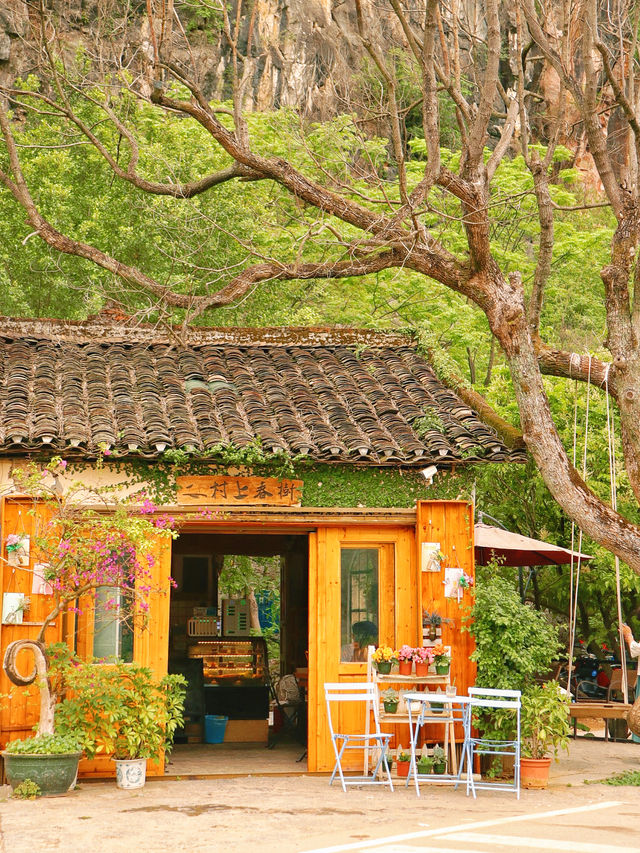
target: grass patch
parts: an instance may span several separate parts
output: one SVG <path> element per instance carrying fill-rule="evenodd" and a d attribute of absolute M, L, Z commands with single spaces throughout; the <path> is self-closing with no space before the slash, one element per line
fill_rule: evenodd
<path fill-rule="evenodd" d="M 606 784 L 616 786 L 640 786 L 640 771 L 635 771 L 630 770 L 610 776 L 604 779 L 596 780 L 585 780 L 585 784 Z"/>

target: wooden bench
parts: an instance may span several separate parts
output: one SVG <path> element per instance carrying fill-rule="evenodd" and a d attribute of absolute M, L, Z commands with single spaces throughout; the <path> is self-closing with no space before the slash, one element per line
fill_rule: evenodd
<path fill-rule="evenodd" d="M 577 735 L 577 720 L 587 718 L 602 718 L 605 720 L 605 741 L 607 741 L 609 736 L 608 726 L 606 721 L 610 719 L 626 719 L 632 705 L 620 702 L 606 702 L 585 700 L 571 703 L 569 713 L 570 718 L 573 719 L 574 737 Z"/>

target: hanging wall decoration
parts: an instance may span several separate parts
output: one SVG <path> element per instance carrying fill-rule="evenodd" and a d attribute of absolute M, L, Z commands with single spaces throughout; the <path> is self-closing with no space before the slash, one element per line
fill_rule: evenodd
<path fill-rule="evenodd" d="M 2 615 L 2 624 L 21 624 L 23 620 L 23 612 L 29 601 L 23 593 L 13 592 L 6 592 L 3 594 Z"/>
<path fill-rule="evenodd" d="M 474 579 L 462 569 L 458 567 L 445 567 L 444 590 L 444 595 L 448 598 L 456 598 L 459 604 L 461 602 L 465 589 L 469 589 L 474 583 Z"/>
<path fill-rule="evenodd" d="M 46 579 L 46 575 L 50 567 L 50 563 L 38 563 L 33 566 L 32 587 L 31 593 L 34 594 L 53 595 L 53 590 L 51 585 Z"/>
<path fill-rule="evenodd" d="M 440 549 L 440 543 L 434 542 L 422 542 L 421 549 L 421 568 L 422 572 L 439 572 L 441 569 L 441 562 L 444 557 Z"/>
<path fill-rule="evenodd" d="M 29 535 L 23 534 L 8 534 L 5 544 L 7 555 L 8 564 L 13 566 L 24 567 L 29 565 L 30 541 Z"/>

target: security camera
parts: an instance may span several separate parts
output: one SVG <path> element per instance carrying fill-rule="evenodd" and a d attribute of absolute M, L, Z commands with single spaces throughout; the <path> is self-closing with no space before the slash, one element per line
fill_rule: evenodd
<path fill-rule="evenodd" d="M 438 469 L 435 465 L 431 465 L 421 471 L 422 474 L 430 486 L 433 482 L 433 479 L 436 474 Z"/>

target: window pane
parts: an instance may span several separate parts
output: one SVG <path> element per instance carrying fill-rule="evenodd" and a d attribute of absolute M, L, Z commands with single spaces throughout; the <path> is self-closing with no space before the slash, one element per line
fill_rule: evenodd
<path fill-rule="evenodd" d="M 132 627 L 126 617 L 129 609 L 120 589 L 113 587 L 101 587 L 96 591 L 94 625 L 93 656 L 99 658 L 111 658 L 116 657 L 127 662 L 133 662 L 133 632 Z"/>
<path fill-rule="evenodd" d="M 341 550 L 341 661 L 366 661 L 367 645 L 378 643 L 378 596 L 379 552 L 377 548 L 346 548 Z"/>

